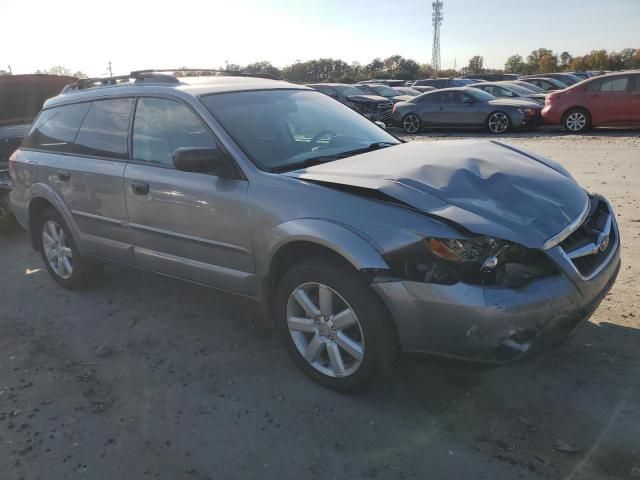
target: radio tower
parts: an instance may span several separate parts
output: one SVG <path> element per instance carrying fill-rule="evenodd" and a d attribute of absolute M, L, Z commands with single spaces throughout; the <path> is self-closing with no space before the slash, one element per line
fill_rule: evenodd
<path fill-rule="evenodd" d="M 441 70 L 440 41 L 440 28 L 443 18 L 442 8 L 443 10 L 443 4 L 442 0 L 436 0 L 432 2 L 433 7 L 432 22 L 434 28 L 432 54 L 432 67 L 436 72 Z"/>

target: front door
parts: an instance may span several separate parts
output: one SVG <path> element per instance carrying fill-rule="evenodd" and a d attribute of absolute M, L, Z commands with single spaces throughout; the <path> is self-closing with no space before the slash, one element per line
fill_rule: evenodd
<path fill-rule="evenodd" d="M 457 91 L 445 91 L 440 93 L 444 96 L 441 100 L 438 117 L 440 121 L 443 125 L 456 126 L 468 126 L 474 124 L 474 111 L 473 100 L 472 98 Z M 463 100 L 468 97 L 468 104 Z"/>
<path fill-rule="evenodd" d="M 254 294 L 255 280 L 248 214 L 247 199 L 248 181 L 220 178 L 211 174 L 177 171 L 173 165 L 173 153 L 180 147 L 216 147 L 217 140 L 198 114 L 185 104 L 172 99 L 146 97 L 138 99 L 134 118 L 132 162 L 127 166 L 124 177 L 125 197 L 135 246 L 134 250 L 136 261 L 141 267 L 239 293 Z"/>

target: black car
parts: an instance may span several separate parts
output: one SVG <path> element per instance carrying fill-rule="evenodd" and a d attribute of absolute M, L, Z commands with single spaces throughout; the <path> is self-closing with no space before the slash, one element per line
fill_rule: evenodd
<path fill-rule="evenodd" d="M 532 75 L 521 78 L 525 80 L 528 78 L 537 78 L 541 77 L 550 78 L 557 80 L 567 85 L 567 86 L 571 86 L 583 80 L 583 78 L 570 73 L 547 73 L 543 74 L 537 75 Z"/>
<path fill-rule="evenodd" d="M 409 95 L 404 95 L 399 91 L 394 88 L 390 87 L 386 85 L 378 84 L 368 84 L 356 84 L 355 86 L 363 93 L 367 95 L 378 95 L 386 98 L 394 103 L 394 104 L 403 101 L 407 101 L 413 97 Z"/>
<path fill-rule="evenodd" d="M 546 92 L 558 90 L 562 90 L 568 87 L 566 83 L 554 78 L 544 76 L 542 77 L 530 77 L 522 78 L 521 80 L 537 86 Z"/>
<path fill-rule="evenodd" d="M 413 83 L 412 87 L 416 87 L 429 86 L 437 89 L 459 87 L 464 87 L 476 82 L 466 78 L 433 78 L 431 79 L 420 79 Z"/>
<path fill-rule="evenodd" d="M 475 74 L 466 76 L 462 78 L 471 79 L 475 79 L 488 81 L 492 82 L 499 81 L 510 81 L 519 79 L 521 75 L 513 74 Z"/>
<path fill-rule="evenodd" d="M 318 83 L 306 85 L 339 101 L 373 121 L 379 121 L 389 125 L 391 119 L 393 103 L 388 98 L 378 95 L 369 95 L 364 93 L 353 85 L 337 83 Z"/>

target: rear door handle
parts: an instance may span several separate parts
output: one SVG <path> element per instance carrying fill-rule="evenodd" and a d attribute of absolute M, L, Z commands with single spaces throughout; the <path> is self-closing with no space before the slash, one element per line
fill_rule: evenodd
<path fill-rule="evenodd" d="M 130 184 L 131 189 L 134 194 L 139 195 L 146 195 L 150 192 L 150 187 L 148 183 L 143 182 L 139 181 L 132 181 Z"/>
<path fill-rule="evenodd" d="M 57 179 L 61 181 L 66 182 L 70 181 L 71 177 L 71 173 L 69 171 L 57 170 L 56 175 Z"/>

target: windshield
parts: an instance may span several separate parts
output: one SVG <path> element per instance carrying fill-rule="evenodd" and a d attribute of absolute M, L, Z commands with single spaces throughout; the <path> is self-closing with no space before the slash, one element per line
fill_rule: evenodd
<path fill-rule="evenodd" d="M 335 86 L 334 88 L 338 91 L 343 95 L 349 97 L 347 96 L 363 95 L 363 92 L 357 88 L 352 86 Z"/>
<path fill-rule="evenodd" d="M 372 86 L 373 90 L 380 95 L 386 97 L 393 97 L 401 95 L 402 94 L 393 88 L 383 85 L 379 85 L 377 86 Z"/>
<path fill-rule="evenodd" d="M 401 88 L 396 87 L 396 89 L 404 95 L 417 96 L 422 94 L 423 93 L 410 87 L 399 87 Z"/>
<path fill-rule="evenodd" d="M 531 95 L 532 91 L 519 85 L 508 82 L 510 83 L 502 84 L 496 84 L 499 86 L 517 93 L 522 96 L 526 96 Z"/>
<path fill-rule="evenodd" d="M 544 93 L 544 89 L 541 88 L 536 85 L 523 81 L 518 80 L 513 82 L 515 83 L 523 88 L 532 92 L 539 93 Z"/>
<path fill-rule="evenodd" d="M 259 168 L 269 171 L 280 170 L 289 166 L 293 168 L 300 163 L 322 157 L 328 161 L 353 150 L 364 149 L 374 144 L 399 144 L 398 140 L 364 117 L 345 106 L 318 92 L 303 90 L 261 90 L 207 95 L 201 98 L 204 104 L 222 126 Z"/>
<path fill-rule="evenodd" d="M 475 83 L 475 80 L 469 79 L 454 79 L 453 82 L 456 86 L 462 86 L 469 85 Z"/>
<path fill-rule="evenodd" d="M 483 102 L 492 100 L 496 99 L 496 97 L 488 93 L 483 91 L 476 88 L 468 88 L 470 89 L 465 89 L 465 93 L 467 93 L 473 97 L 478 101 Z"/>

